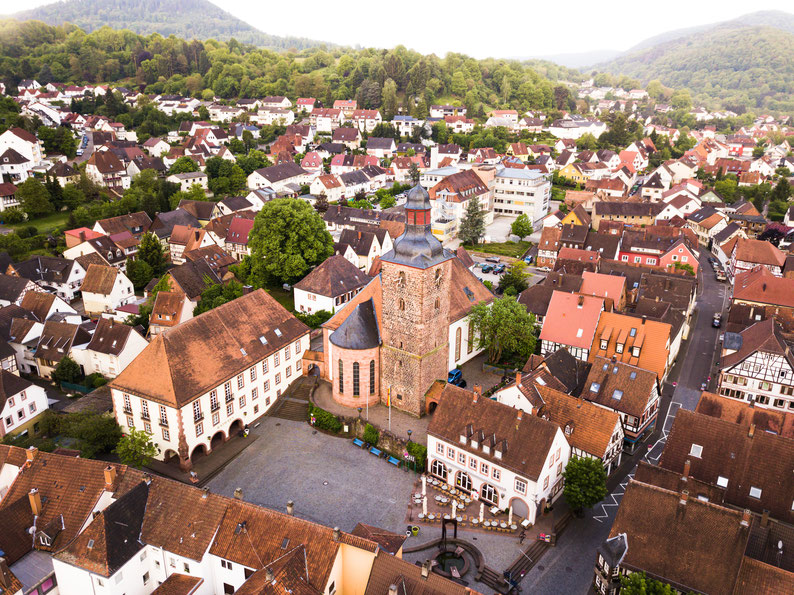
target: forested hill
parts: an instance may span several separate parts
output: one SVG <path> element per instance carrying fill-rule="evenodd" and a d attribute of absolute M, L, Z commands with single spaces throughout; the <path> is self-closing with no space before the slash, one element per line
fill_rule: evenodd
<path fill-rule="evenodd" d="M 72 22 L 88 32 L 107 26 L 117 29 L 128 29 L 141 34 L 159 33 L 165 37 L 172 34 L 185 39 L 210 39 L 227 40 L 234 38 L 243 43 L 274 49 L 301 49 L 327 44 L 303 38 L 269 35 L 240 20 L 207 0 L 64 0 L 12 15 L 19 20 L 34 19 L 53 25 Z"/>
<path fill-rule="evenodd" d="M 739 111 L 746 109 L 757 111 L 770 110 L 794 113 L 794 16 L 783 13 L 773 13 L 776 25 L 757 24 L 765 21 L 759 17 L 746 21 L 755 24 L 748 26 L 740 19 L 721 24 L 626 54 L 596 68 L 612 73 L 636 78 L 645 83 L 655 79 L 670 87 L 689 89 L 696 104 L 712 107 L 723 107 Z"/>
<path fill-rule="evenodd" d="M 559 81 L 582 81 L 581 73 L 548 63 L 489 59 L 478 60 L 459 54 L 447 54 L 443 59 L 433 55 L 423 55 L 400 46 L 393 49 L 312 48 L 297 52 L 275 52 L 231 42 L 185 40 L 154 35 L 147 36 L 104 28 L 88 34 L 72 25 L 50 26 L 38 21 L 0 20 L 0 80 L 12 87 L 24 78 L 36 78 L 39 82 L 88 83 L 118 83 L 137 88 L 145 88 L 148 93 L 177 93 L 210 99 L 215 95 L 226 98 L 278 95 L 314 97 L 328 105 L 336 99 L 356 98 L 361 108 L 380 108 L 389 119 L 401 105 L 413 116 L 425 118 L 431 104 L 456 101 L 465 104 L 476 118 L 491 109 L 507 107 L 522 110 L 574 109 L 575 102 L 569 87 Z"/>

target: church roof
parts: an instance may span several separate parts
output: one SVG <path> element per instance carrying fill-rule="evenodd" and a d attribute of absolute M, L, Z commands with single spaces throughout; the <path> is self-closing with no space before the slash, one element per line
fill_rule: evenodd
<path fill-rule="evenodd" d="M 351 313 L 337 329 L 331 335 L 329 340 L 336 346 L 344 349 L 361 350 L 374 348 L 380 346 L 380 339 L 379 326 L 373 300 L 370 299 L 357 305 Z"/>

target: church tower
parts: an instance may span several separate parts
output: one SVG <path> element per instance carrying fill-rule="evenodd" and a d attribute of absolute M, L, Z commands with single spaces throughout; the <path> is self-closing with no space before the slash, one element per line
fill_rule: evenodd
<path fill-rule="evenodd" d="M 424 395 L 436 379 L 446 379 L 449 351 L 449 319 L 451 259 L 455 256 L 444 249 L 440 241 L 433 236 L 431 229 L 431 206 L 428 192 L 418 184 L 409 191 L 405 207 L 406 227 L 404 234 L 394 241 L 393 249 L 381 258 L 382 311 L 381 382 L 381 401 L 385 404 L 389 396 L 393 406 L 418 416 L 425 412 Z"/>

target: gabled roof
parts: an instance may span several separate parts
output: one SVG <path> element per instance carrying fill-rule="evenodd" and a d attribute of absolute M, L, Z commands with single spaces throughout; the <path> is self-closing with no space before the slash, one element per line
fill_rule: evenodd
<path fill-rule="evenodd" d="M 335 297 L 353 291 L 369 283 L 370 278 L 357 267 L 341 255 L 335 255 L 327 259 L 313 270 L 294 286 L 295 289 L 301 290 L 311 293 L 328 297 Z"/>
<path fill-rule="evenodd" d="M 437 407 L 428 427 L 428 434 L 455 445 L 460 449 L 509 469 L 519 475 L 535 481 L 540 477 L 559 428 L 554 423 L 526 413 L 485 397 L 474 398 L 476 393 L 448 384 L 444 388 Z M 482 450 L 482 444 L 490 445 L 490 454 Z M 501 449 L 501 459 L 496 459 L 493 453 Z M 460 436 L 467 436 L 466 445 L 461 444 Z M 472 445 L 472 438 L 477 442 L 477 446 Z"/>
<path fill-rule="evenodd" d="M 590 349 L 595 332 L 604 307 L 604 300 L 597 297 L 573 294 L 560 291 L 553 291 L 539 339 L 554 343 L 586 349 Z"/>
<path fill-rule="evenodd" d="M 625 533 L 628 545 L 622 563 L 623 567 L 633 571 L 645 571 L 649 576 L 673 585 L 678 591 L 708 593 L 731 593 L 742 562 L 750 531 L 749 527 L 741 525 L 742 513 L 690 497 L 684 505 L 680 503 L 680 494 L 630 479 L 610 532 L 610 538 Z M 669 555 L 675 551 L 686 555 Z"/>
<path fill-rule="evenodd" d="M 112 355 L 118 355 L 122 352 L 131 333 L 137 332 L 134 328 L 128 325 L 116 322 L 112 318 L 108 319 L 103 317 L 98 322 L 91 339 L 87 347 L 88 350 Z"/>
<path fill-rule="evenodd" d="M 33 385 L 31 382 L 16 375 L 4 369 L 0 369 L 0 413 L 4 409 L 7 399 L 16 395 Z"/>
<path fill-rule="evenodd" d="M 389 592 L 392 585 L 396 586 L 398 595 L 468 595 L 474 592 L 471 589 L 452 580 L 443 577 L 435 572 L 430 572 L 427 577 L 422 577 L 422 568 L 401 558 L 379 551 L 374 560 L 364 595 L 383 595 Z"/>
<path fill-rule="evenodd" d="M 30 281 L 29 279 L 4 274 L 0 274 L 0 299 L 14 303 L 26 288 Z"/>
<path fill-rule="evenodd" d="M 118 275 L 122 274 L 116 267 L 104 265 L 90 264 L 86 271 L 86 275 L 81 286 L 81 291 L 85 293 L 95 293 L 103 295 L 109 295 L 112 291 Z"/>
<path fill-rule="evenodd" d="M 187 321 L 164 335 L 158 335 L 110 385 L 114 388 L 145 397 L 166 405 L 180 407 L 257 363 L 273 352 L 288 345 L 307 333 L 309 329 L 261 288 Z"/>
<path fill-rule="evenodd" d="M 620 361 L 654 372 L 660 379 L 664 378 L 667 367 L 672 326 L 669 324 L 652 320 L 641 319 L 613 312 L 604 312 L 599 321 L 588 360 L 592 362 L 598 357 L 615 358 Z M 634 347 L 639 347 L 639 356 L 634 356 Z M 623 345 L 622 353 L 618 353 L 617 344 Z M 606 341 L 607 349 L 601 348 L 602 341 Z"/>
<path fill-rule="evenodd" d="M 570 446 L 596 457 L 601 458 L 605 457 L 615 431 L 620 425 L 620 415 L 616 412 L 579 398 L 564 393 L 547 386 L 537 385 L 537 389 L 544 402 L 537 414 L 551 421 L 561 428 Z"/>
<path fill-rule="evenodd" d="M 734 249 L 736 260 L 746 262 L 765 265 L 783 267 L 785 260 L 786 254 L 768 241 L 746 238 L 739 238 Z"/>
<path fill-rule="evenodd" d="M 650 399 L 657 381 L 656 374 L 650 371 L 618 361 L 613 361 L 603 357 L 596 357 L 593 362 L 584 386 L 582 397 L 614 410 L 641 418 Z"/>
<path fill-rule="evenodd" d="M 777 277 L 771 273 L 767 267 L 759 265 L 749 271 L 742 272 L 736 275 L 734 283 L 733 300 L 789 307 L 794 308 L 794 279 Z"/>
<path fill-rule="evenodd" d="M 58 362 L 69 353 L 73 345 L 87 344 L 91 337 L 88 332 L 78 325 L 53 320 L 45 322 L 35 352 L 35 358 Z"/>
<path fill-rule="evenodd" d="M 794 412 L 762 407 L 755 407 L 754 403 L 723 396 L 703 391 L 695 409 L 696 412 L 732 422 L 748 430 L 754 424 L 757 432 L 768 432 L 789 438 L 794 439 Z"/>
<path fill-rule="evenodd" d="M 784 356 L 790 366 L 794 369 L 794 356 L 789 345 L 785 340 L 779 327 L 774 318 L 769 318 L 760 321 L 745 329 L 738 334 L 739 344 L 738 349 L 732 353 L 725 353 L 722 358 L 722 365 L 723 369 L 731 368 L 757 352 L 770 353 Z"/>
<path fill-rule="evenodd" d="M 718 418 L 682 409 L 676 415 L 659 463 L 662 467 L 679 472 L 683 471 L 686 460 L 690 462 L 690 476 L 717 486 L 719 476 L 727 479 L 725 502 L 740 508 L 746 508 L 760 514 L 767 509 L 771 517 L 790 524 L 794 518 L 792 507 L 792 495 L 794 491 L 794 440 Z M 693 444 L 700 446 L 697 453 L 693 454 Z M 758 492 L 751 493 L 751 488 L 757 488 Z"/>
<path fill-rule="evenodd" d="M 35 291 L 27 291 L 20 304 L 20 307 L 31 312 L 39 321 L 45 321 L 56 298 L 55 294 Z"/>
<path fill-rule="evenodd" d="M 209 285 L 221 283 L 221 279 L 216 270 L 209 265 L 204 259 L 186 262 L 169 270 L 168 273 L 176 283 L 181 291 L 192 301 L 197 301 L 202 293 Z"/>

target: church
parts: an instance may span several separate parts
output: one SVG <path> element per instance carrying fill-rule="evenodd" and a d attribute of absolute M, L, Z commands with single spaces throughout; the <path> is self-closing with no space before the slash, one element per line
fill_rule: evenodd
<path fill-rule="evenodd" d="M 431 203 L 427 191 L 418 184 L 410 191 L 405 205 L 406 231 L 395 240 L 391 251 L 381 257 L 379 272 L 362 291 L 323 325 L 322 375 L 332 384 L 334 399 L 341 404 L 354 408 L 383 403 L 417 416 L 432 412 L 437 402 L 425 397 L 435 380 L 446 380 L 448 371 L 479 354 L 469 317 L 472 307 L 481 302 L 490 303 L 494 296 L 455 254 L 445 249 L 431 232 Z"/>

